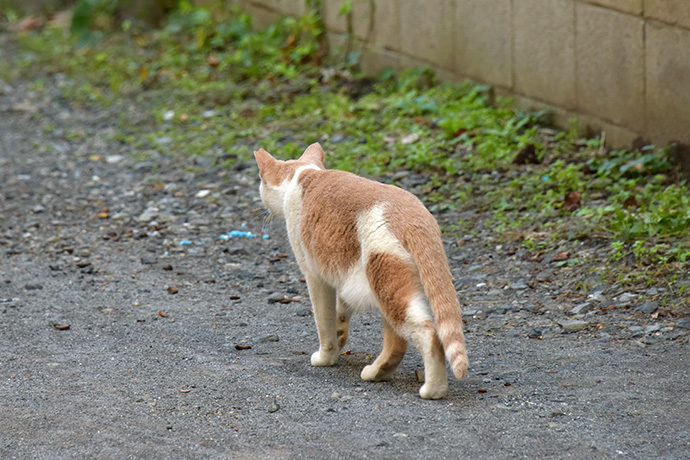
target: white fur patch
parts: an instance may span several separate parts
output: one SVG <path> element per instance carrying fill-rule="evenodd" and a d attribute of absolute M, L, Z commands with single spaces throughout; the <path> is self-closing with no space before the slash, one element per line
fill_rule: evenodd
<path fill-rule="evenodd" d="M 287 180 L 279 187 L 285 187 L 282 191 L 282 209 L 285 220 L 289 239 L 299 265 L 303 270 L 311 270 L 312 273 L 318 274 L 319 272 L 308 260 L 305 251 L 302 249 L 299 229 L 302 204 L 302 190 L 298 180 L 300 175 L 304 170 L 311 169 L 321 170 L 318 166 L 310 164 L 301 166 L 296 170 L 292 178 L 288 182 Z"/>
<path fill-rule="evenodd" d="M 411 262 L 411 258 L 394 235 L 388 230 L 384 216 L 384 205 L 377 205 L 358 216 L 357 227 L 357 237 L 360 244 L 361 254 L 359 262 L 338 284 L 338 291 L 341 298 L 355 309 L 366 309 L 379 307 L 379 303 L 372 289 L 366 274 L 366 268 L 371 255 L 382 253 L 392 255 L 404 260 Z"/>
<path fill-rule="evenodd" d="M 410 256 L 404 249 L 401 244 L 393 234 L 388 230 L 384 216 L 385 209 L 384 205 L 376 205 L 360 215 L 358 219 L 357 226 L 358 239 L 360 243 L 362 252 L 362 260 L 365 266 L 368 261 L 371 254 L 382 253 L 398 257 L 403 260 L 411 260 Z"/>
<path fill-rule="evenodd" d="M 350 306 L 354 309 L 359 310 L 375 308 L 378 306 L 378 301 L 370 286 L 367 276 L 365 266 L 359 262 L 341 281 L 338 291 L 340 297 Z"/>
<path fill-rule="evenodd" d="M 431 310 L 426 298 L 421 295 L 417 295 L 411 300 L 407 310 L 407 322 L 417 325 L 421 325 L 427 322 L 433 322 L 433 318 Z"/>

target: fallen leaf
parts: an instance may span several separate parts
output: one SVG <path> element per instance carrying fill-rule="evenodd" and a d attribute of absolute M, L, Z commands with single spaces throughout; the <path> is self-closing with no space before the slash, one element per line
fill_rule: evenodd
<path fill-rule="evenodd" d="M 104 219 L 109 217 L 108 211 L 108 207 L 102 207 L 97 215 L 97 217 Z"/>
<path fill-rule="evenodd" d="M 180 391 L 179 389 L 180 393 L 188 393 L 192 390 L 188 389 L 180 389 Z"/>
<path fill-rule="evenodd" d="M 561 252 L 555 255 L 552 260 L 555 261 L 564 261 L 568 259 L 570 255 L 570 253 L 566 251 L 562 252 Z"/>
<path fill-rule="evenodd" d="M 210 55 L 207 59 L 207 61 L 208 65 L 212 67 L 216 67 L 219 65 L 219 61 L 217 57 L 214 55 Z"/>
<path fill-rule="evenodd" d="M 479 388 L 477 391 L 479 393 L 487 393 L 487 389 L 483 388 Z"/>
<path fill-rule="evenodd" d="M 170 316 L 166 313 L 162 311 L 159 311 L 155 314 L 158 316 L 165 318 L 169 317 Z"/>
<path fill-rule="evenodd" d="M 531 261 L 535 261 L 541 257 L 544 254 L 543 251 L 537 251 L 534 255 L 530 256 L 527 256 L 526 254 L 527 259 Z"/>
<path fill-rule="evenodd" d="M 235 349 L 240 350 L 245 350 L 253 348 L 251 346 L 251 345 L 243 343 L 240 343 L 235 345 Z"/>
<path fill-rule="evenodd" d="M 58 330 L 68 330 L 70 329 L 70 325 L 68 324 L 54 324 L 54 328 Z"/>
<path fill-rule="evenodd" d="M 580 206 L 581 200 L 581 193 L 576 191 L 575 192 L 571 192 L 566 195 L 563 201 L 563 209 L 568 211 L 572 211 L 576 209 Z"/>
<path fill-rule="evenodd" d="M 636 199 L 636 195 L 630 195 L 623 203 L 624 207 L 629 208 L 635 208 L 639 207 L 639 205 Z"/>
<path fill-rule="evenodd" d="M 347 350 L 340 353 L 341 357 L 343 355 L 351 355 L 352 351 L 351 350 Z"/>
<path fill-rule="evenodd" d="M 171 286 L 167 288 L 168 295 L 169 294 L 173 295 L 178 293 L 179 291 L 176 287 L 172 286 Z"/>

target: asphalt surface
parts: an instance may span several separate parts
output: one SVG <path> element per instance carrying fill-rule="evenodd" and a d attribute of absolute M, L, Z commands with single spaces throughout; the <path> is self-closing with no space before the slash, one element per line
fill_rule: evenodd
<path fill-rule="evenodd" d="M 690 350 L 687 319 L 657 316 L 637 309 L 642 292 L 627 293 L 625 300 L 609 285 L 589 293 L 575 292 L 572 280 L 585 274 L 487 244 L 480 224 L 475 237 L 447 247 L 459 294 L 465 306 L 470 371 L 464 381 L 451 380 L 448 398 L 436 402 L 419 399 L 416 372 L 422 368 L 421 358 L 412 348 L 391 383 L 361 382 L 359 372 L 381 348 L 381 320 L 373 313 L 355 316 L 345 354 L 334 368 L 311 368 L 308 358 L 318 345 L 307 293 L 279 221 L 269 223 L 267 239 L 229 235 L 231 231 L 260 233 L 265 219 L 258 195 L 258 175 L 252 163 L 238 163 L 234 169 L 220 168 L 213 160 L 170 158 L 163 152 L 148 152 L 146 162 L 134 161 L 130 147 L 113 139 L 113 118 L 137 109 L 118 105 L 105 112 L 71 106 L 48 91 L 36 96 L 25 82 L 16 82 L 0 90 L 0 457 L 6 459 L 130 458 L 135 459 L 208 459 L 595 458 L 690 459 Z M 586 323 L 567 334 L 561 321 L 574 319 Z M 589 301 L 588 313 L 572 316 L 571 309 Z M 449 222 L 458 217 L 450 212 L 438 218 Z"/>

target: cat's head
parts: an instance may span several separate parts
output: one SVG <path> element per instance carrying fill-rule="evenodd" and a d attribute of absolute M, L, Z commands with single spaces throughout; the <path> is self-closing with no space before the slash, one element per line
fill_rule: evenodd
<path fill-rule="evenodd" d="M 262 200 L 267 209 L 274 215 L 284 217 L 284 209 L 283 205 L 286 192 L 289 184 L 295 173 L 303 167 L 325 169 L 324 162 L 324 153 L 319 143 L 314 143 L 308 147 L 299 159 L 284 161 L 278 160 L 262 148 L 263 149 L 253 152 L 258 166 L 261 180 L 260 188 L 260 192 Z"/>

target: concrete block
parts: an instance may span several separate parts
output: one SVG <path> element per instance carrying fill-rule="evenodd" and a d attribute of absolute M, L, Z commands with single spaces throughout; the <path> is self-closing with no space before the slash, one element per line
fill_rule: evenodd
<path fill-rule="evenodd" d="M 645 125 L 644 21 L 642 18 L 595 6 L 579 3 L 576 7 L 577 22 L 576 32 L 577 66 L 577 83 L 578 105 L 580 110 L 628 128 L 643 130 Z"/>
<path fill-rule="evenodd" d="M 643 0 L 581 0 L 581 1 L 592 4 L 601 6 L 619 11 L 624 12 L 635 15 L 642 15 L 643 9 Z"/>
<path fill-rule="evenodd" d="M 686 0 L 644 0 L 644 6 L 645 16 L 671 24 L 678 25 L 690 29 L 690 3 Z"/>
<path fill-rule="evenodd" d="M 448 69 L 452 68 L 453 55 L 452 50 L 452 29 L 453 25 L 452 0 L 427 0 L 423 2 L 410 0 L 401 0 L 397 3 L 400 10 L 400 45 L 404 53 L 430 64 Z"/>
<path fill-rule="evenodd" d="M 339 14 L 340 9 L 345 0 L 323 0 L 322 9 L 324 22 L 328 30 L 335 32 L 345 33 L 347 30 L 346 18 Z"/>
<path fill-rule="evenodd" d="M 244 11 L 248 13 L 252 18 L 252 27 L 256 30 L 262 30 L 266 29 L 275 23 L 280 19 L 280 13 L 266 8 L 263 5 L 257 4 L 248 0 L 244 0 L 240 4 Z"/>
<path fill-rule="evenodd" d="M 375 7 L 374 14 L 374 21 L 371 39 L 373 43 L 380 47 L 393 50 L 400 50 L 401 25 L 400 18 L 400 9 L 398 0 L 374 0 Z M 369 33 L 369 20 L 371 17 L 370 0 L 360 0 L 360 3 L 356 5 L 355 14 L 355 32 L 356 36 L 362 39 L 366 39 Z"/>
<path fill-rule="evenodd" d="M 575 47 L 574 3 L 570 0 L 520 0 L 513 3 L 514 13 L 514 89 L 525 95 L 550 103 L 560 105 L 570 110 L 576 106 Z"/>
<path fill-rule="evenodd" d="M 655 143 L 662 145 L 670 141 L 678 141 L 690 146 L 690 31 L 662 24 L 647 22 L 646 27 L 646 86 L 648 121 L 648 135 Z"/>
<path fill-rule="evenodd" d="M 270 9 L 287 16 L 292 16 L 296 17 L 304 15 L 306 11 L 306 5 L 304 0 L 251 0 L 255 5 L 264 7 Z"/>
<path fill-rule="evenodd" d="M 371 48 L 365 48 L 360 59 L 360 64 L 363 71 L 368 74 L 377 74 L 389 68 L 397 69 L 400 65 L 400 55 L 395 52 Z"/>
<path fill-rule="evenodd" d="M 455 4 L 454 43 L 454 68 L 458 73 L 483 80 L 489 83 L 512 88 L 512 13 L 511 0 L 457 0 Z"/>
<path fill-rule="evenodd" d="M 381 48 L 400 50 L 400 6 L 396 0 L 354 0 L 352 12 L 354 37 L 364 40 Z M 347 32 L 347 17 L 339 13 L 344 0 L 325 0 L 323 4 L 325 24 L 329 30 L 343 33 Z"/>

